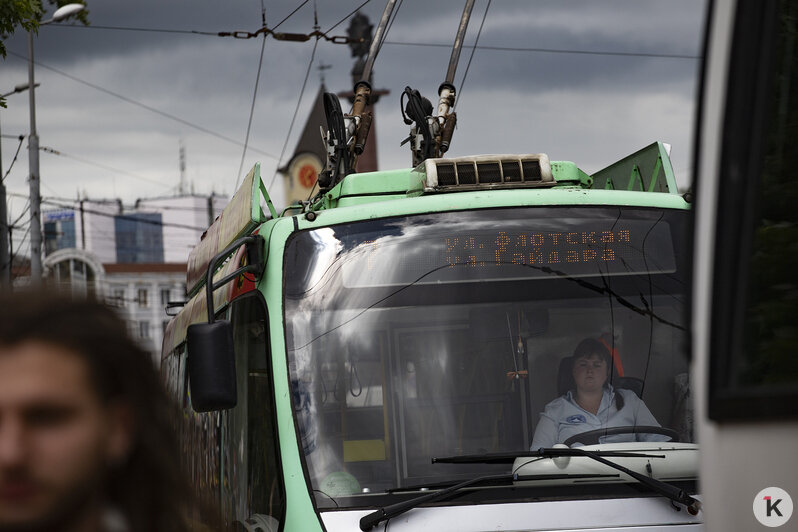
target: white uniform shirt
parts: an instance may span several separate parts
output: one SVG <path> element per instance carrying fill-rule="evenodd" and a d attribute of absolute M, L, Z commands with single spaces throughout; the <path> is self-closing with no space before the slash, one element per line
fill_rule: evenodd
<path fill-rule="evenodd" d="M 645 404 L 634 392 L 624 389 L 615 390 L 609 384 L 604 390 L 601 402 L 597 414 L 586 411 L 577 404 L 570 391 L 547 404 L 542 413 L 534 434 L 530 450 L 536 450 L 542 447 L 551 447 L 557 443 L 562 443 L 571 436 L 589 431 L 608 427 L 631 426 L 660 426 Z M 623 434 L 604 436 L 599 439 L 600 443 L 635 441 L 668 441 L 668 437 L 663 435 L 639 433 L 641 434 Z M 624 401 L 624 406 L 620 411 L 616 408 L 615 393 L 620 393 Z"/>

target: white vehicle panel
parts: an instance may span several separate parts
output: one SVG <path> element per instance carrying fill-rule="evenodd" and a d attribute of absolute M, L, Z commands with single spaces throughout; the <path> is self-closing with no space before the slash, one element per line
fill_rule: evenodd
<path fill-rule="evenodd" d="M 700 531 L 704 529 L 699 516 L 693 517 L 682 509 L 677 511 L 666 498 L 658 497 L 640 498 L 495 504 L 416 508 L 380 524 L 371 530 L 378 532 L 386 530 L 395 532 L 424 530 L 470 532 L 503 531 L 558 531 L 581 530 L 623 531 L 644 530 L 648 532 L 663 532 L 669 530 Z M 328 532 L 359 531 L 359 519 L 369 514 L 371 510 L 329 511 L 321 514 L 325 528 Z"/>

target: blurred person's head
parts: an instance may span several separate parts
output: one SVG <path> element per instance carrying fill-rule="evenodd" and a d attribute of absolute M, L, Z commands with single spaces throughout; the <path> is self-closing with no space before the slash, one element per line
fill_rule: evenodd
<path fill-rule="evenodd" d="M 182 531 L 191 492 L 179 469 L 179 453 L 168 400 L 148 354 L 141 350 L 128 336 L 125 323 L 104 305 L 89 301 L 75 301 L 55 294 L 28 293 L 0 296 L 0 532 L 13 531 L 102 530 L 101 520 L 110 513 L 122 514 L 130 531 Z"/>

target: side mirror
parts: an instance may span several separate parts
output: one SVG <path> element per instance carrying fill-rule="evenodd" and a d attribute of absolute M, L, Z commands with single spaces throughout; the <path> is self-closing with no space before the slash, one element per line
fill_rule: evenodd
<path fill-rule="evenodd" d="M 234 408 L 237 403 L 237 392 L 232 323 L 222 320 L 211 323 L 201 323 L 190 325 L 187 330 L 187 368 L 193 409 L 197 412 L 206 412 Z"/>

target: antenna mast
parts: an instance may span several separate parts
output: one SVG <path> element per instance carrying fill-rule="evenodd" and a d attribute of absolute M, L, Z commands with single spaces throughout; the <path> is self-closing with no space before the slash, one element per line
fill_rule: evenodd
<path fill-rule="evenodd" d="M 179 141 L 179 162 L 180 176 L 178 188 L 178 195 L 184 195 L 186 186 L 185 173 L 186 166 L 185 155 L 185 149 L 182 138 Z"/>

